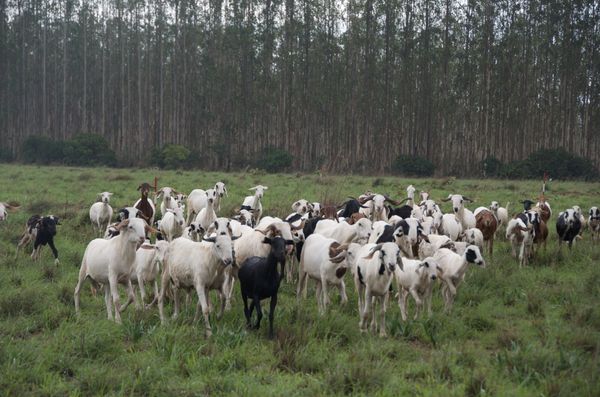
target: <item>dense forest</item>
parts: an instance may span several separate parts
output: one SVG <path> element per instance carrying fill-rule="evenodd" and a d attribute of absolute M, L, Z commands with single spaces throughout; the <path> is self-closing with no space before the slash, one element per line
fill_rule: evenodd
<path fill-rule="evenodd" d="M 120 158 L 133 164 L 146 160 L 153 147 L 174 143 L 185 145 L 203 157 L 205 167 L 227 169 L 240 165 L 269 145 L 287 150 L 294 156 L 294 168 L 304 170 L 383 172 L 400 155 L 421 156 L 433 161 L 440 173 L 469 174 L 488 156 L 508 161 L 524 158 L 536 149 L 560 147 L 600 164 L 600 3 L 596 0 L 458 0 L 203 0 L 0 0 L 0 142 L 16 154 L 25 137 L 38 134 L 62 140 L 83 132 L 103 135 Z"/>

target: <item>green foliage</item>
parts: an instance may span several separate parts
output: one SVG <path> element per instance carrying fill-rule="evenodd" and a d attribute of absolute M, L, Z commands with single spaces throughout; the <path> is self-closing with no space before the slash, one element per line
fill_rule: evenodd
<path fill-rule="evenodd" d="M 0 162 L 5 163 L 11 162 L 14 161 L 14 157 L 11 150 L 8 148 L 2 147 L 4 148 L 0 148 Z"/>
<path fill-rule="evenodd" d="M 288 169 L 291 165 L 293 160 L 293 156 L 285 150 L 273 147 L 266 147 L 259 153 L 255 162 L 255 166 L 260 169 L 263 169 L 269 173 L 273 173 L 282 172 Z"/>
<path fill-rule="evenodd" d="M 42 164 L 64 163 L 69 165 L 86 166 L 96 166 L 100 165 L 113 166 L 117 164 L 115 152 L 109 146 L 108 142 L 102 137 L 96 134 L 80 134 L 67 141 L 56 140 L 43 136 L 31 136 L 25 139 L 21 148 L 21 157 L 24 162 Z"/>
<path fill-rule="evenodd" d="M 483 160 L 481 164 L 483 175 L 487 177 L 498 177 L 512 179 L 540 179 L 546 171 L 553 179 L 574 179 L 594 180 L 598 179 L 600 175 L 597 169 L 589 159 L 575 155 L 561 148 L 562 149 L 544 149 L 534 152 L 527 158 L 523 160 L 518 160 L 505 164 L 493 157 L 489 157 Z"/>
<path fill-rule="evenodd" d="M 421 177 L 432 176 L 435 170 L 435 166 L 432 162 L 425 158 L 417 156 L 403 155 L 399 155 L 392 164 L 392 171 L 403 176 L 416 176 Z"/>
<path fill-rule="evenodd" d="M 33 135 L 26 138 L 21 147 L 21 157 L 24 162 L 28 163 L 45 164 L 49 164 L 62 162 L 63 156 L 63 145 L 61 141 L 56 141 L 48 137 L 44 136 Z"/>
<path fill-rule="evenodd" d="M 70 165 L 87 166 L 97 166 L 99 165 L 112 166 L 116 165 L 116 156 L 114 151 L 110 148 L 109 144 L 104 137 L 96 134 L 80 134 L 65 142 L 63 152 L 65 163 Z"/>
<path fill-rule="evenodd" d="M 183 145 L 173 144 L 168 144 L 160 148 L 154 148 L 151 154 L 151 163 L 163 169 L 177 169 L 187 166 L 191 159 L 191 151 Z"/>

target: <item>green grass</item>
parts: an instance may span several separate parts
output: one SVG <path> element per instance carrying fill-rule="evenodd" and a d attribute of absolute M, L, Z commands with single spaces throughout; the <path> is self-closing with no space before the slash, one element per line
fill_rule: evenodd
<path fill-rule="evenodd" d="M 247 395 L 276 396 L 317 395 L 522 396 L 600 396 L 598 353 L 600 349 L 600 246 L 593 247 L 587 234 L 571 254 L 557 255 L 554 221 L 559 210 L 577 204 L 586 209 L 600 203 L 600 184 L 553 181 L 547 195 L 554 211 L 547 253 L 542 251 L 529 267 L 519 270 L 504 239 L 495 244 L 495 253 L 485 269 L 471 268 L 459 290 L 452 314 L 442 314 L 439 290 L 434 290 L 434 316 L 402 323 L 397 305 L 392 303 L 387 316 L 388 339 L 359 333 L 356 299 L 351 279 L 347 278 L 350 304 L 340 308 L 338 295 L 324 318 L 318 315 L 311 283 L 308 300 L 297 306 L 294 285 L 283 284 L 275 320 L 276 338 L 268 341 L 266 326 L 257 332 L 246 331 L 238 290 L 232 308 L 220 322 L 212 318 L 214 336 L 205 339 L 202 323 L 192 324 L 194 306 L 186 307 L 178 319 L 161 327 L 157 310 L 138 312 L 132 306 L 124 313 L 121 327 L 106 320 L 103 298 L 93 298 L 87 285 L 82 291 L 82 317 L 74 317 L 73 294 L 82 253 L 93 236 L 87 213 L 98 192 L 111 190 L 113 209 L 134 203 L 138 184 L 159 177 L 159 184 L 187 192 L 196 187 L 206 188 L 222 179 L 230 191 L 222 206 L 222 214 L 229 215 L 253 186 L 260 183 L 269 186 L 264 199 L 265 214 L 286 215 L 297 198 L 335 202 L 369 189 L 402 198 L 409 182 L 438 199 L 459 191 L 477 201 L 472 206 L 488 205 L 491 200 L 512 201 L 511 213 L 519 208 L 518 199 L 538 197 L 540 181 L 446 180 L 348 176 L 233 174 L 186 171 L 63 168 L 0 165 L 1 201 L 18 201 L 22 208 L 0 225 L 0 391 L 6 395 Z M 53 213 L 63 218 L 56 241 L 62 263 L 56 268 L 48 248 L 44 248 L 41 262 L 35 264 L 28 258 L 29 249 L 15 260 L 14 250 L 27 218 L 34 213 Z"/>

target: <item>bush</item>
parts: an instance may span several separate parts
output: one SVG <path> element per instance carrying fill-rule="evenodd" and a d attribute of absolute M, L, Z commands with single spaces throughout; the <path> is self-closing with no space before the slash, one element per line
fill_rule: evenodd
<path fill-rule="evenodd" d="M 69 165 L 88 166 L 94 166 L 101 165 L 112 166 L 116 165 L 116 156 L 114 151 L 110 148 L 108 143 L 104 137 L 94 134 L 80 134 L 65 142 L 63 151 L 64 155 L 64 162 Z"/>
<path fill-rule="evenodd" d="M 190 162 L 191 151 L 182 145 L 172 144 L 168 144 L 160 148 L 154 148 L 151 155 L 151 162 L 158 167 L 168 169 L 176 169 L 186 165 Z"/>
<path fill-rule="evenodd" d="M 291 166 L 293 160 L 293 156 L 285 150 L 273 147 L 267 147 L 262 150 L 257 157 L 255 165 L 257 168 L 262 169 L 270 173 L 275 173 L 284 171 Z"/>
<path fill-rule="evenodd" d="M 528 158 L 504 164 L 498 160 L 492 157 L 486 158 L 482 163 L 482 169 L 484 176 L 491 177 L 502 177 L 512 179 L 532 179 L 542 177 L 546 171 L 552 178 L 561 179 L 577 178 L 589 180 L 590 179 L 597 179 L 599 176 L 598 171 L 590 160 L 570 153 L 563 149 L 542 149 L 531 154 Z"/>
<path fill-rule="evenodd" d="M 63 145 L 61 141 L 57 141 L 45 136 L 30 136 L 25 139 L 21 147 L 21 156 L 23 161 L 27 163 L 49 164 L 54 163 L 61 162 L 63 158 Z"/>
<path fill-rule="evenodd" d="M 8 148 L 0 148 L 0 162 L 5 163 L 12 162 L 14 159 L 14 157 L 11 150 Z"/>
<path fill-rule="evenodd" d="M 432 176 L 435 170 L 435 165 L 430 161 L 425 158 L 417 156 L 401 155 L 396 158 L 396 159 L 392 165 L 392 169 L 395 173 L 407 176 L 412 176 L 423 177 Z"/>

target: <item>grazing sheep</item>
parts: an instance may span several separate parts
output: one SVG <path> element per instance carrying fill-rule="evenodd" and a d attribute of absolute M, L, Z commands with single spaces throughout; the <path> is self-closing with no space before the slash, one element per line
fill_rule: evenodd
<path fill-rule="evenodd" d="M 238 273 L 242 298 L 244 303 L 244 312 L 247 322 L 247 326 L 251 328 L 251 318 L 254 307 L 256 308 L 257 316 L 257 320 L 253 328 L 259 329 L 262 316 L 262 312 L 260 301 L 270 297 L 269 327 L 269 338 L 273 338 L 274 333 L 273 328 L 274 315 L 277 302 L 277 296 L 285 265 L 286 247 L 286 241 L 279 235 L 276 234 L 272 237 L 264 237 L 264 243 L 270 245 L 270 252 L 266 258 L 254 256 L 246 259 L 243 263 Z M 278 273 L 277 266 L 280 263 L 282 273 Z M 253 301 L 248 307 L 248 297 Z"/>

